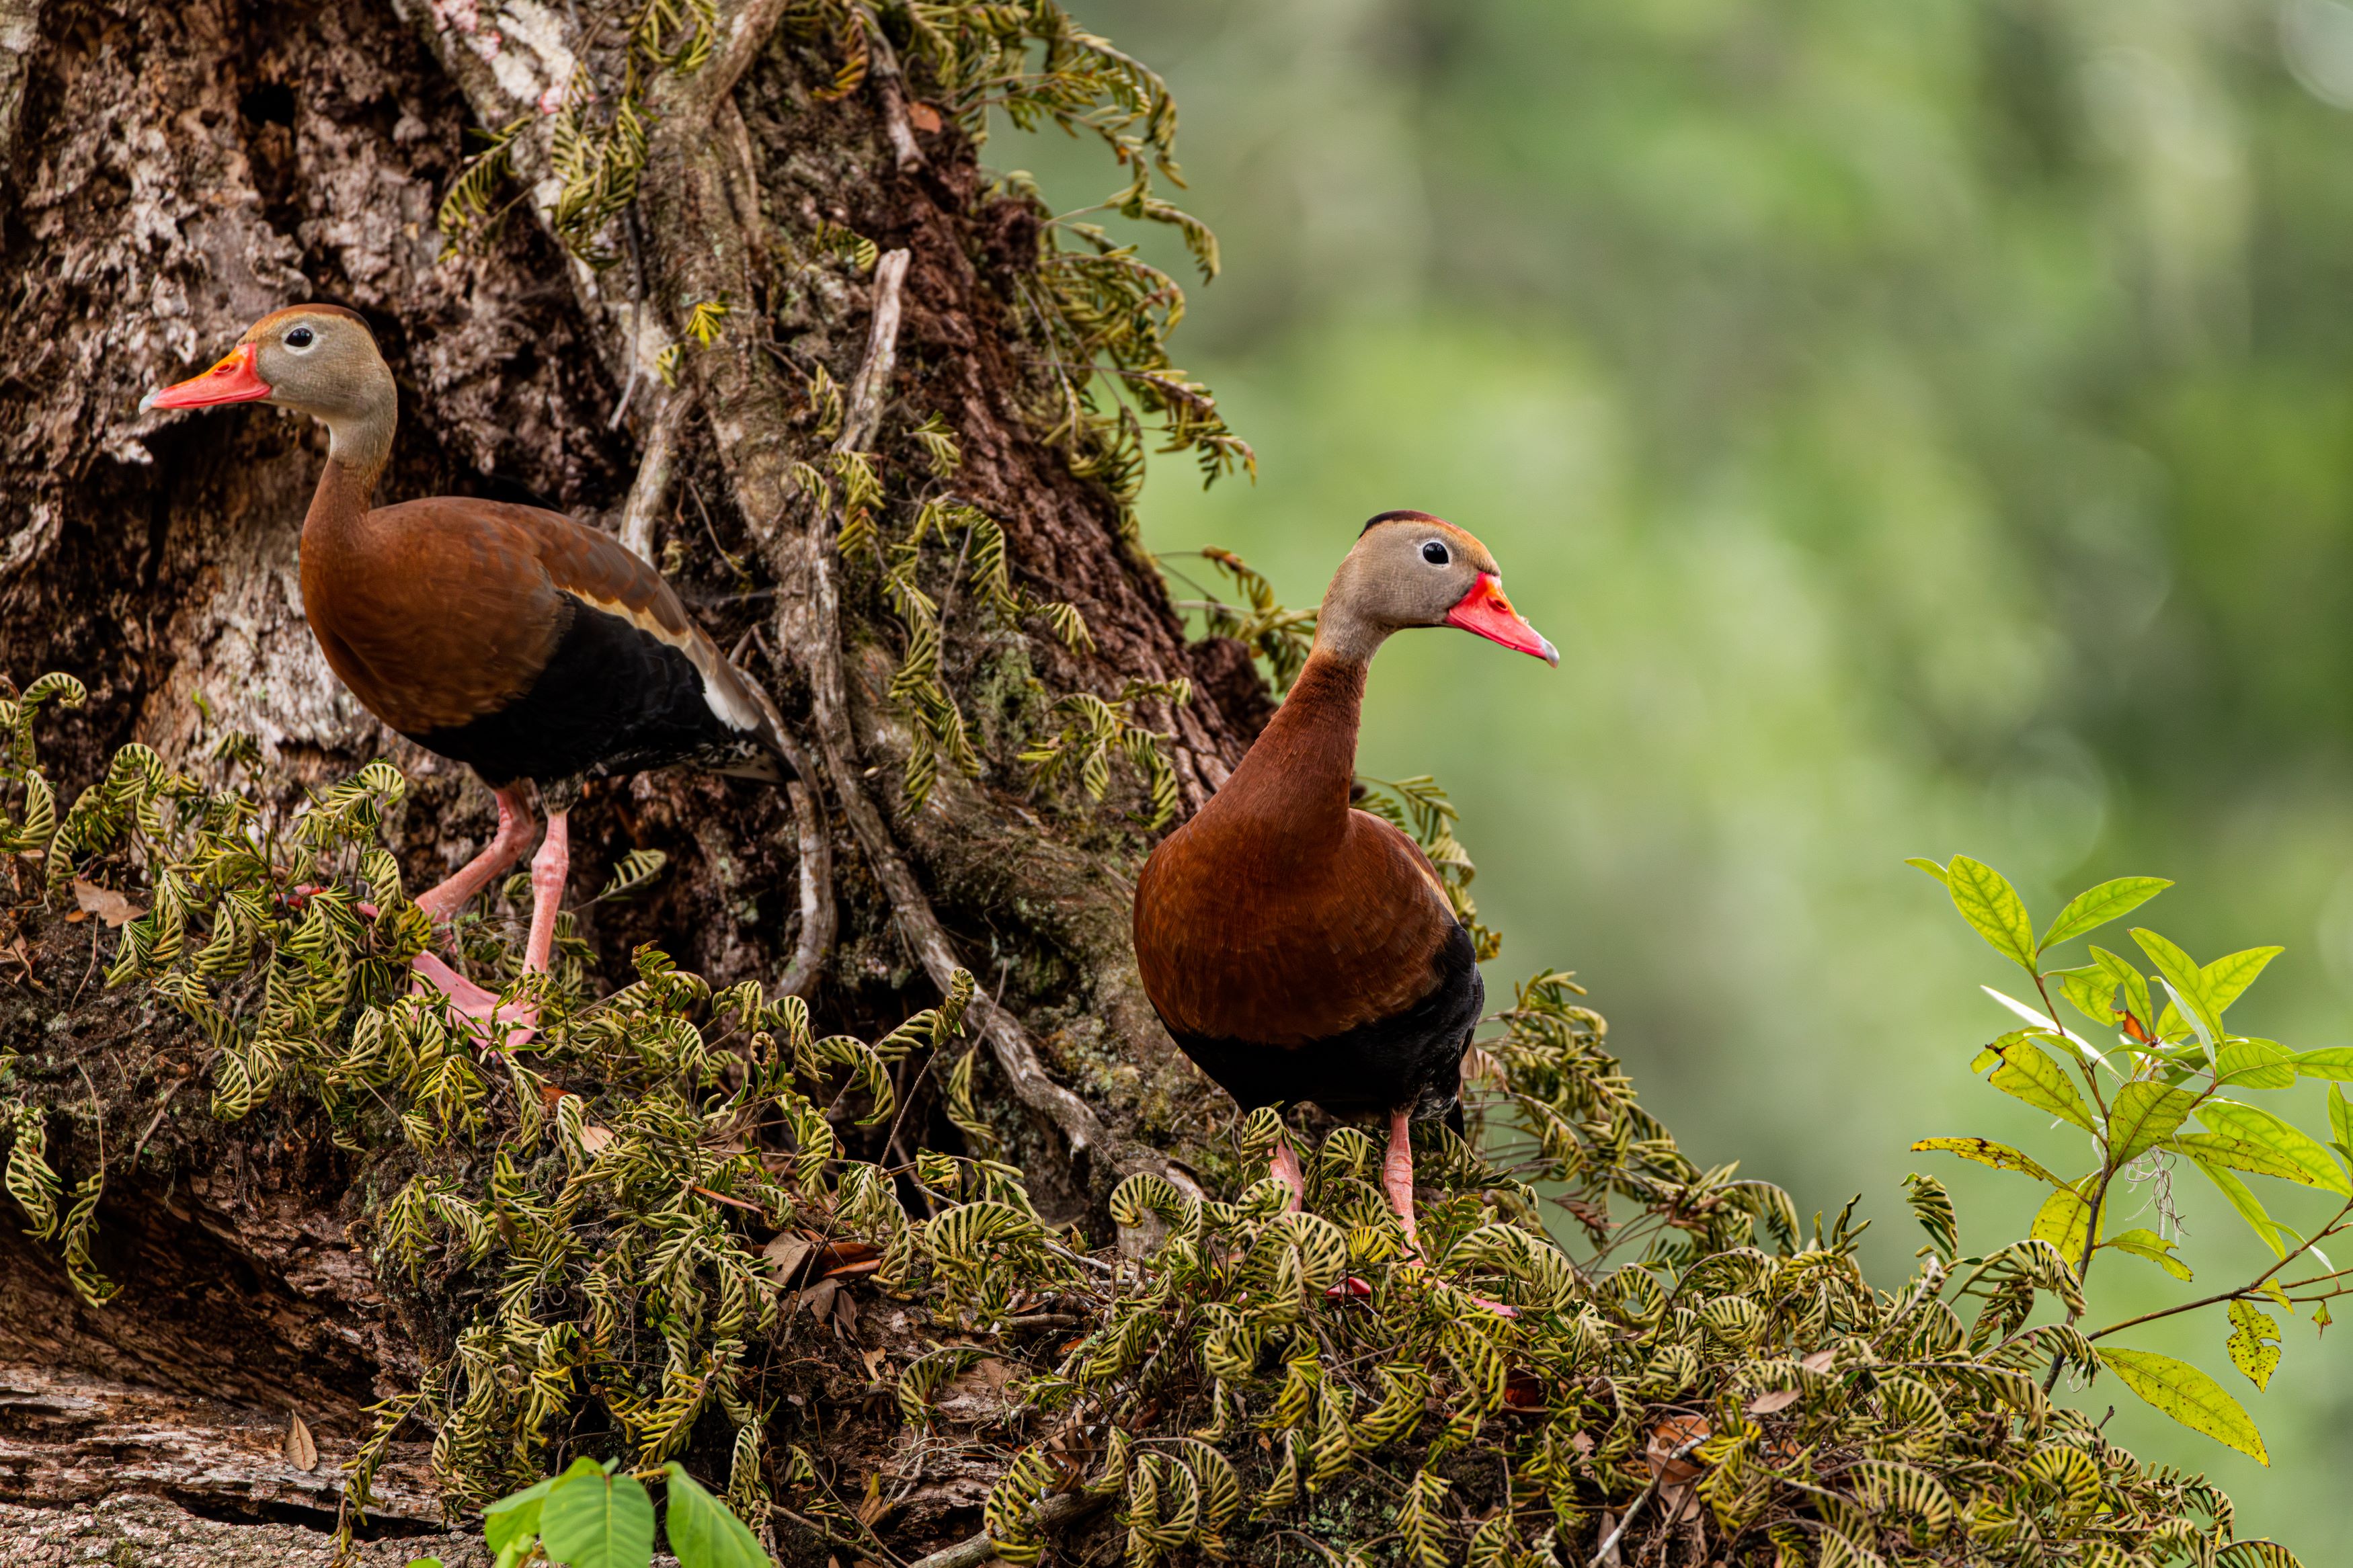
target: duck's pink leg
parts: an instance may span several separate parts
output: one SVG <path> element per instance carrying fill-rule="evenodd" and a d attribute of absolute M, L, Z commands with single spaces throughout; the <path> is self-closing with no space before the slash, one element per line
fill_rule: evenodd
<path fill-rule="evenodd" d="M 1278 1133 L 1278 1141 L 1271 1156 L 1271 1173 L 1285 1184 L 1292 1193 L 1286 1209 L 1295 1212 L 1303 1209 L 1304 1188 L 1303 1172 L 1297 1156 L 1285 1135 Z"/>
<path fill-rule="evenodd" d="M 519 859 L 537 826 L 521 784 L 510 784 L 494 792 L 500 822 L 494 837 L 474 858 L 441 883 L 421 894 L 416 900 L 437 925 L 446 924 L 456 912 Z"/>
<path fill-rule="evenodd" d="M 1393 1113 L 1383 1168 L 1384 1186 L 1392 1206 L 1398 1216 L 1414 1256 L 1409 1260 L 1410 1267 L 1420 1267 L 1419 1237 L 1414 1208 L 1414 1187 L 1409 1111 L 1401 1110 Z M 1470 1298 L 1476 1305 L 1504 1317 L 1517 1317 L 1516 1309 L 1476 1296 Z"/>
<path fill-rule="evenodd" d="M 1409 1110 L 1394 1110 L 1383 1165 L 1383 1184 L 1392 1207 L 1399 1218 L 1409 1247 L 1418 1254 L 1419 1249 L 1414 1204 L 1414 1187 Z"/>
<path fill-rule="evenodd" d="M 550 812 L 544 838 L 533 862 L 532 879 L 533 909 L 524 963 L 525 973 L 543 973 L 548 971 L 556 917 L 560 910 L 568 874 L 568 812 L 558 810 Z"/>
<path fill-rule="evenodd" d="M 427 952 L 413 962 L 412 968 L 420 982 L 446 994 L 454 1011 L 477 1022 L 479 1034 L 494 1048 L 519 1049 L 536 1034 L 537 1006 L 526 1002 L 501 1011 L 499 995 L 460 976 L 435 954 Z M 568 821 L 565 812 L 551 812 L 544 838 L 533 862 L 533 912 L 523 963 L 524 973 L 546 973 L 550 961 L 554 924 L 568 872 Z M 453 886 L 482 866 L 508 836 L 511 792 L 500 791 L 501 819 L 499 841 L 435 892 Z M 481 871 L 474 891 L 508 867 L 520 853 L 519 844 L 504 859 Z M 528 824 L 530 816 L 518 794 L 511 808 Z M 472 896 L 470 891 L 458 898 L 452 908 Z"/>

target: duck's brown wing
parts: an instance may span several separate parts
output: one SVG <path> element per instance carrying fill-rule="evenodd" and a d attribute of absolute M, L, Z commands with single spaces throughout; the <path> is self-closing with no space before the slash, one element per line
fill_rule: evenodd
<path fill-rule="evenodd" d="M 372 712 L 428 748 L 472 765 L 494 784 L 526 776 L 547 782 L 684 763 L 780 780 L 790 773 L 768 705 L 725 661 L 658 573 L 610 538 L 551 510 L 443 497 L 375 510 L 344 539 L 305 542 L 305 605 L 332 666 Z"/>

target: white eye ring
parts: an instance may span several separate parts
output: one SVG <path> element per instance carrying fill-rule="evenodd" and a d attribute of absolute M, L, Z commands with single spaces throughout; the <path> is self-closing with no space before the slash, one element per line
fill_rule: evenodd
<path fill-rule="evenodd" d="M 1435 566 L 1445 566 L 1451 563 L 1451 553 L 1442 541 L 1433 539 L 1425 542 L 1420 548 L 1422 560 Z"/>

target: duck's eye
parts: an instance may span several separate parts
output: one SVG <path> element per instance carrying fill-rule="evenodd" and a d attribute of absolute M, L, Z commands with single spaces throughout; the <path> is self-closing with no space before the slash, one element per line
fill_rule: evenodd
<path fill-rule="evenodd" d="M 1430 564 L 1442 566 L 1450 563 L 1451 556 L 1446 545 L 1440 542 L 1433 540 L 1424 543 L 1421 549 L 1422 558 Z"/>
<path fill-rule="evenodd" d="M 306 326 L 298 326 L 287 332 L 283 340 L 286 346 L 297 350 L 308 349 L 315 340 L 313 330 Z"/>

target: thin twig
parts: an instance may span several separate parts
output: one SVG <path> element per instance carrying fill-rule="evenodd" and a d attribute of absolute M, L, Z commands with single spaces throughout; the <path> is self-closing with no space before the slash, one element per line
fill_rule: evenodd
<path fill-rule="evenodd" d="M 2293 1250 L 2245 1286 L 2128 1319 L 2086 1335 L 2086 1340 L 2095 1340 L 2140 1324 L 2252 1295 L 2342 1223 L 2353 1210 L 2351 1200 L 2312 1237 Z"/>
<path fill-rule="evenodd" d="M 1600 1544 L 1587 1568 L 1600 1568 L 1616 1550 L 1621 1539 L 1643 1506 L 1658 1489 L 1668 1468 L 1703 1444 L 1706 1439 L 1703 1436 L 1693 1438 L 1677 1447 L 1660 1464 L 1651 1479 L 1611 1532 Z"/>

